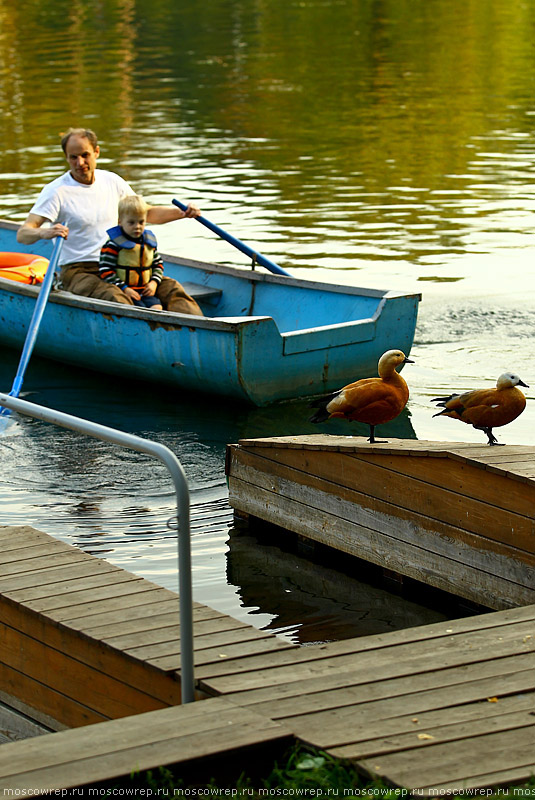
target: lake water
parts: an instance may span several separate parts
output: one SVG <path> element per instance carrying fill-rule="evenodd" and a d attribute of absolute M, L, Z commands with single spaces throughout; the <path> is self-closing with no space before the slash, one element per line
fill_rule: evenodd
<path fill-rule="evenodd" d="M 532 346 L 535 318 L 534 238 L 535 104 L 533 54 L 535 7 L 520 0 L 467 3 L 463 0 L 208 0 L 201 5 L 161 0 L 58 0 L 53 6 L 40 0 L 0 0 L 0 218 L 23 221 L 42 184 L 65 170 L 58 135 L 72 124 L 94 127 L 101 141 L 100 165 L 120 173 L 151 202 L 168 204 L 173 197 L 196 201 L 208 217 L 298 277 L 423 293 L 411 365 L 403 371 L 412 392 L 405 414 L 380 432 L 393 436 L 484 442 L 484 435 L 450 419 L 433 419 L 430 398 L 446 392 L 494 385 L 499 374 L 510 369 L 535 386 Z M 310 432 L 305 403 L 251 410 L 75 371 L 34 359 L 24 384 L 28 399 L 164 442 L 183 462 L 192 490 L 194 597 L 200 601 L 304 643 L 385 630 L 444 617 L 450 610 L 373 588 L 339 572 L 233 532 L 224 474 L 225 445 L 241 437 Z M 1 441 L 0 524 L 31 524 L 170 588 L 176 588 L 175 539 L 165 522 L 173 513 L 173 493 L 165 472 L 149 459 L 28 420 L 20 420 Z M 247 267 L 246 258 L 192 220 L 157 228 L 162 251 Z M 535 444 L 534 388 L 529 388 L 527 409 L 513 424 L 495 431 L 501 442 Z M 10 389 L 18 354 L 2 353 L 0 387 Z"/>

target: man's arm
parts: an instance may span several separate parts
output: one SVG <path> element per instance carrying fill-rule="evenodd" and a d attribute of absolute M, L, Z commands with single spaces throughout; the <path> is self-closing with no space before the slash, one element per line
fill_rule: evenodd
<path fill-rule="evenodd" d="M 51 239 L 60 236 L 64 238 L 68 237 L 69 228 L 58 222 L 50 227 L 42 227 L 45 223 L 51 221 L 44 217 L 30 213 L 25 221 L 17 232 L 17 241 L 22 244 L 31 245 L 41 239 Z"/>
<path fill-rule="evenodd" d="M 172 207 L 160 206 L 153 206 L 148 209 L 147 216 L 147 222 L 150 224 L 161 224 L 185 218 L 185 217 L 192 218 L 200 216 L 201 212 L 199 208 L 195 205 L 190 203 L 185 212 L 176 206 Z"/>

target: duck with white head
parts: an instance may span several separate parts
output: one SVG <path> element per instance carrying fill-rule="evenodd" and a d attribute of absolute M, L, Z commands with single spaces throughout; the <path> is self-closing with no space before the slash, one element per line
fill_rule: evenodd
<path fill-rule="evenodd" d="M 512 372 L 504 372 L 497 380 L 496 388 L 474 390 L 459 394 L 452 394 L 448 396 L 434 398 L 433 402 L 444 409 L 433 416 L 447 416 L 471 425 L 476 429 L 484 432 L 488 436 L 488 445 L 500 445 L 493 433 L 493 428 L 503 426 L 510 423 L 520 415 L 526 406 L 526 398 L 519 386 L 529 388 L 527 384 L 522 381 L 518 375 Z"/>

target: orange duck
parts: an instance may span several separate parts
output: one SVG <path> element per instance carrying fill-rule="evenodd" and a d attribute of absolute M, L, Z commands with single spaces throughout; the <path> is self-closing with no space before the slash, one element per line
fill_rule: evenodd
<path fill-rule="evenodd" d="M 434 398 L 432 401 L 445 408 L 433 416 L 448 416 L 462 421 L 485 433 L 488 438 L 488 445 L 499 445 L 498 441 L 492 432 L 493 428 L 508 424 L 520 415 L 526 406 L 526 398 L 518 386 L 529 388 L 516 374 L 509 372 L 503 374 L 498 378 L 496 388 L 490 389 L 473 390 L 462 394 L 455 394 L 445 397 Z"/>
<path fill-rule="evenodd" d="M 409 390 L 405 381 L 396 371 L 397 367 L 406 363 L 414 363 L 400 350 L 390 350 L 382 355 L 378 363 L 379 377 L 361 379 L 344 387 L 339 391 L 311 402 L 310 406 L 319 409 L 308 421 L 318 423 L 336 417 L 368 424 L 370 428 L 369 443 L 375 443 L 375 426 L 389 422 L 397 417 L 406 405 L 409 395 Z"/>

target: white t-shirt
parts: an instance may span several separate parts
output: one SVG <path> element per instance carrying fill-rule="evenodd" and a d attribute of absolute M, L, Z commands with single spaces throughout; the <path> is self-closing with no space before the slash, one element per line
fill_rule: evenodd
<path fill-rule="evenodd" d="M 69 227 L 69 234 L 63 245 L 61 257 L 61 264 L 83 261 L 99 261 L 100 250 L 107 238 L 106 230 L 118 224 L 118 203 L 121 198 L 135 193 L 128 183 L 115 173 L 104 170 L 95 169 L 95 181 L 89 185 L 78 182 L 67 172 L 44 187 L 30 212 L 46 218 L 53 224 L 60 223 Z"/>

